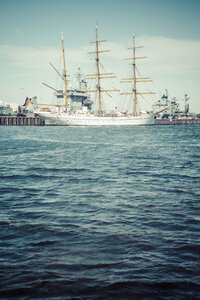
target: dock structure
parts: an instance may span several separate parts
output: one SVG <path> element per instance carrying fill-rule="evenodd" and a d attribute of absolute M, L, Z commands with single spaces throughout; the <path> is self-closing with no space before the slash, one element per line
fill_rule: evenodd
<path fill-rule="evenodd" d="M 0 127 L 1 125 L 8 126 L 41 126 L 45 125 L 44 119 L 43 121 L 40 117 L 36 117 L 18 116 L 0 116 Z"/>
<path fill-rule="evenodd" d="M 156 119 L 154 124 L 157 125 L 181 125 L 196 124 L 200 124 L 200 118 L 184 119 L 169 119 L 166 118 L 162 119 Z"/>

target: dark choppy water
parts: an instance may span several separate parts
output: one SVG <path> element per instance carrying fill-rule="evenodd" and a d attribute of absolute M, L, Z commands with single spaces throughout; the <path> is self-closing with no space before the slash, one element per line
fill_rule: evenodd
<path fill-rule="evenodd" d="M 56 299 L 200 299 L 200 125 L 189 125 L 187 126 L 111 127 L 106 128 L 40 127 L 0 127 L 0 297 L 6 299 L 13 297 L 19 299 L 49 298 Z"/>

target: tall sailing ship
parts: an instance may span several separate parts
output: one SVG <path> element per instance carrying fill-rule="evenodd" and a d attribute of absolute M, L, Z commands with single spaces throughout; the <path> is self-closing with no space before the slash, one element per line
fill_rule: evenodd
<path fill-rule="evenodd" d="M 113 73 L 100 73 L 100 61 L 99 54 L 103 52 L 107 52 L 110 50 L 100 50 L 99 44 L 105 40 L 98 40 L 98 29 L 96 25 L 96 40 L 90 43 L 95 43 L 96 47 L 95 51 L 89 54 L 95 54 L 96 66 L 96 73 L 87 75 L 87 79 L 96 79 L 96 89 L 92 90 L 85 90 L 84 93 L 81 89 L 78 91 L 73 91 L 76 93 L 78 92 L 83 98 L 81 109 L 75 110 L 72 104 L 74 94 L 72 90 L 68 89 L 68 83 L 67 79 L 64 45 L 64 39 L 62 35 L 62 47 L 63 69 L 63 76 L 52 64 L 52 66 L 63 80 L 64 86 L 64 91 L 56 89 L 44 83 L 48 87 L 53 89 L 65 99 L 65 105 L 55 105 L 57 109 L 38 109 L 34 112 L 44 119 L 46 125 L 55 125 L 78 126 L 107 126 L 136 125 L 153 125 L 155 120 L 155 113 L 145 113 L 137 112 L 137 95 L 146 94 L 137 91 L 136 84 L 140 82 L 150 81 L 146 78 L 136 77 L 136 59 L 143 58 L 135 56 L 136 48 L 141 48 L 135 46 L 135 37 L 133 34 L 133 47 L 128 48 L 132 50 L 132 57 L 127 59 L 132 60 L 133 72 L 133 77 L 124 79 L 122 82 L 132 82 L 132 91 L 120 94 L 128 94 L 133 96 L 133 108 L 131 112 L 123 113 L 115 110 L 115 111 L 108 113 L 102 110 L 102 93 L 119 92 L 121 90 L 113 89 L 103 89 L 101 86 L 101 79 L 106 78 L 114 78 Z M 88 95 L 90 93 L 97 93 L 98 103 L 98 110 L 96 113 L 91 110 L 91 105 L 93 104 Z M 151 92 L 147 94 L 153 94 Z"/>

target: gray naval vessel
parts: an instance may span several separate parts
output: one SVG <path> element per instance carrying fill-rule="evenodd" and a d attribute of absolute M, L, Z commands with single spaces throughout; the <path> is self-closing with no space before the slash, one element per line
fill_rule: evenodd
<path fill-rule="evenodd" d="M 166 91 L 159 100 L 156 101 L 153 106 L 154 111 L 158 111 L 161 113 L 157 113 L 155 121 L 155 125 L 167 125 L 196 124 L 200 124 L 200 114 L 191 113 L 189 109 L 189 101 L 190 99 L 186 93 L 184 99 L 184 104 L 182 108 L 179 102 L 175 97 L 171 98 L 169 98 L 168 92 L 166 89 Z"/>

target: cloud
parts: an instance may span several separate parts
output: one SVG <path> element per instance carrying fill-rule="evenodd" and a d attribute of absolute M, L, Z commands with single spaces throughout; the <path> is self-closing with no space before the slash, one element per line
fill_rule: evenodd
<path fill-rule="evenodd" d="M 49 59 L 47 58 L 53 57 L 57 55 L 57 51 L 55 49 L 51 48 L 40 48 L 24 47 L 20 47 L 8 45 L 4 45 L 0 46 L 0 57 L 7 61 L 8 62 L 14 67 L 23 68 L 28 69 L 26 68 L 41 69 L 42 65 Z"/>
<path fill-rule="evenodd" d="M 181 40 L 171 39 L 163 37 L 145 37 L 145 36 L 138 39 L 138 43 L 144 45 L 145 49 L 145 53 L 147 54 L 148 58 L 146 63 L 150 66 L 154 66 L 160 74 L 160 72 L 171 75 L 175 73 L 175 74 L 179 75 L 183 72 L 188 72 L 196 73 L 196 71 L 199 71 L 200 63 L 200 41 L 188 40 Z"/>
<path fill-rule="evenodd" d="M 161 69 L 163 73 L 174 71 L 178 72 L 186 69 L 190 71 L 197 72 L 200 68 L 200 41 L 188 40 L 178 40 L 161 37 L 150 37 L 145 36 L 136 38 L 136 44 L 144 46 L 144 49 L 138 49 L 138 55 L 147 55 L 149 59 L 143 60 L 138 60 L 139 64 L 142 63 L 144 67 L 147 66 L 156 68 L 159 72 Z M 61 55 L 61 51 L 59 49 L 51 47 L 23 47 L 7 45 L 0 45 L 0 58 L 7 60 L 14 66 L 22 68 L 26 68 L 41 69 L 43 66 L 52 61 L 57 61 Z M 131 45 L 132 40 L 129 45 L 125 45 L 118 43 L 106 42 L 101 49 L 110 49 L 112 52 L 105 53 L 102 59 L 106 58 L 113 59 L 112 63 L 119 59 L 119 63 L 125 64 L 124 59 L 130 56 L 130 51 L 126 49 Z M 68 65 L 73 64 L 82 64 L 87 63 L 91 60 L 88 54 L 88 47 L 81 47 L 83 48 L 78 50 L 74 49 L 66 49 L 65 52 Z"/>
<path fill-rule="evenodd" d="M 14 67 L 22 69 L 42 70 L 51 62 L 57 63 L 57 62 L 61 56 L 61 52 L 59 49 L 51 47 L 42 47 L 38 48 L 30 47 L 23 47 L 7 45 L 0 45 L 0 58 L 6 61 Z M 88 62 L 86 55 L 80 50 L 66 49 L 67 62 L 70 64 L 80 63 L 84 63 Z"/>
<path fill-rule="evenodd" d="M 200 41 L 186 40 L 178 40 L 161 37 L 148 37 L 144 36 L 136 39 L 136 44 L 140 45 L 144 45 L 144 49 L 138 49 L 137 52 L 139 56 L 148 55 L 147 59 L 137 61 L 139 65 L 141 64 L 143 68 L 158 72 L 159 76 L 163 73 L 163 76 L 167 74 L 170 75 L 175 74 L 180 75 L 184 72 L 190 72 L 190 74 L 198 73 L 200 69 Z M 36 69 L 40 70 L 49 64 L 49 62 L 57 62 L 60 57 L 61 59 L 61 52 L 59 49 L 51 47 L 20 47 L 8 45 L 0 45 L 0 58 L 9 61 L 14 67 L 23 68 Z M 110 59 L 111 64 L 127 65 L 127 61 L 124 61 L 125 58 L 130 57 L 131 53 L 127 48 L 131 45 L 123 45 L 123 44 L 107 42 L 103 45 L 102 49 L 110 49 L 112 52 L 105 53 L 102 57 L 102 61 Z M 91 57 L 88 56 L 88 47 L 84 47 L 78 50 L 74 49 L 66 49 L 65 51 L 67 64 L 68 66 L 73 65 L 86 64 L 91 61 Z"/>

